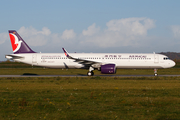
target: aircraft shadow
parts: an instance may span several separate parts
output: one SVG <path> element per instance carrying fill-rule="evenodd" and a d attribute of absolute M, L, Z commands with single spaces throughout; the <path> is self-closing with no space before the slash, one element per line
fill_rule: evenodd
<path fill-rule="evenodd" d="M 25 73 L 22 75 L 37 75 L 39 74 L 29 73 Z"/>
<path fill-rule="evenodd" d="M 76 74 L 82 76 L 86 76 L 88 75 L 82 74 Z"/>

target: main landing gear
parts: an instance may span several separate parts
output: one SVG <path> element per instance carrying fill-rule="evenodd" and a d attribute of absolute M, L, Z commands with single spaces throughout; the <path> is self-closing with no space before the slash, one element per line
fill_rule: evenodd
<path fill-rule="evenodd" d="M 87 73 L 87 76 L 93 76 L 94 74 L 93 70 L 95 69 L 91 66 L 90 65 L 89 70 Z M 158 76 L 157 71 L 157 69 L 154 69 L 154 76 Z"/>
<path fill-rule="evenodd" d="M 90 66 L 89 70 L 87 74 L 89 76 L 93 76 L 94 75 L 94 71 L 93 73 L 94 68 Z"/>
<path fill-rule="evenodd" d="M 154 76 L 158 76 L 157 71 L 157 69 L 154 69 Z"/>
<path fill-rule="evenodd" d="M 93 76 L 94 74 L 94 72 L 92 71 L 90 71 L 86 74 L 89 76 Z"/>

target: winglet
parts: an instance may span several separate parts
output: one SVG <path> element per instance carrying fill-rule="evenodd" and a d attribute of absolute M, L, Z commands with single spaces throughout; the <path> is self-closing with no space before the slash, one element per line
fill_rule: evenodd
<path fill-rule="evenodd" d="M 62 48 L 67 58 L 68 57 L 69 58 L 70 57 L 68 52 L 63 48 Z"/>

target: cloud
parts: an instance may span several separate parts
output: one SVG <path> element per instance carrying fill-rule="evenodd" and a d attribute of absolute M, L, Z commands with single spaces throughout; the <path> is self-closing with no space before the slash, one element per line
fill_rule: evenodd
<path fill-rule="evenodd" d="M 121 19 L 111 20 L 106 23 L 106 27 L 105 29 L 101 29 L 94 23 L 85 29 L 80 34 L 76 34 L 73 29 L 67 29 L 65 30 L 61 33 L 51 33 L 51 32 L 47 27 L 43 27 L 42 30 L 38 30 L 32 27 L 24 27 L 24 26 L 19 29 L 18 32 L 27 43 L 30 46 L 46 46 L 44 45 L 51 46 L 56 46 L 57 44 L 61 46 L 66 46 L 68 43 L 68 46 L 74 46 L 75 43 L 77 48 L 78 47 L 82 47 L 83 46 L 85 48 L 90 46 L 104 48 L 116 47 L 129 46 L 135 46 L 142 45 L 143 42 L 144 44 L 146 40 L 150 40 L 147 37 L 147 31 L 155 27 L 155 23 L 154 20 L 147 18 L 141 17 L 143 18 L 127 18 Z M 0 37 L 2 38 L 0 42 L 0 44 L 4 43 L 5 40 L 8 39 L 8 34 L 2 33 L 0 33 Z"/>
<path fill-rule="evenodd" d="M 38 34 L 42 35 L 46 35 L 47 36 L 51 34 L 51 32 L 47 27 L 43 27 L 42 30 L 43 31 L 39 31 L 32 27 L 26 28 L 24 26 L 22 27 L 18 30 L 18 33 L 22 34 L 26 37 L 28 37 L 34 35 L 40 35 Z"/>
<path fill-rule="evenodd" d="M 66 44 L 73 45 L 76 43 L 77 46 L 86 46 L 90 45 L 103 48 L 113 47 L 130 46 L 137 46 L 139 45 L 146 40 L 148 30 L 149 30 L 155 27 L 155 23 L 154 20 L 147 18 L 141 17 L 143 18 L 128 18 L 112 20 L 106 23 L 106 28 L 101 30 L 100 31 L 100 27 L 97 27 L 95 23 L 94 23 L 88 27 L 89 28 L 83 30 L 81 34 L 76 34 L 73 29 L 68 30 L 68 29 L 64 30 L 63 33 L 51 33 L 51 32 L 47 27 L 43 27 L 42 30 L 36 30 L 35 28 L 31 27 L 28 28 L 22 27 L 18 30 L 19 34 L 22 35 L 23 39 L 25 39 L 29 45 L 34 46 L 41 46 L 51 43 L 55 44 L 57 43 L 62 45 Z"/>
<path fill-rule="evenodd" d="M 51 32 L 47 27 L 43 27 L 42 30 L 43 31 L 39 31 L 32 27 L 26 28 L 24 26 L 22 27 L 18 30 L 18 32 L 22 37 L 29 45 L 36 46 L 42 46 L 46 44 L 48 40 L 49 34 L 50 36 Z"/>
<path fill-rule="evenodd" d="M 109 31 L 118 32 L 122 34 L 127 36 L 132 35 L 145 35 L 147 34 L 147 30 L 152 28 L 155 27 L 154 22 L 152 19 L 144 18 L 125 18 L 127 19 L 112 20 L 110 21 L 105 25 L 109 28 L 107 30 Z"/>
<path fill-rule="evenodd" d="M 180 39 L 180 26 L 171 26 L 171 29 L 173 33 L 174 38 L 179 39 Z"/>
<path fill-rule="evenodd" d="M 66 40 L 71 39 L 72 39 L 76 37 L 76 34 L 73 29 L 69 30 L 65 30 L 62 35 L 61 38 L 64 39 L 68 39 Z"/>
<path fill-rule="evenodd" d="M 82 33 L 84 36 L 90 36 L 94 35 L 94 34 L 99 32 L 100 28 L 101 27 L 96 27 L 96 24 L 94 23 L 90 26 L 89 26 L 87 30 L 83 30 Z"/>
<path fill-rule="evenodd" d="M 8 38 L 8 33 L 0 33 L 0 44 L 3 44 L 9 37 Z"/>
<path fill-rule="evenodd" d="M 88 44 L 94 45 L 105 48 L 108 47 L 115 47 L 137 45 L 141 44 L 141 41 L 146 38 L 147 32 L 148 30 L 155 27 L 155 25 L 154 20 L 147 18 L 126 18 L 124 19 L 112 20 L 106 23 L 107 29 L 105 29 L 97 34 L 93 36 L 85 36 L 83 41 L 81 41 L 81 44 L 85 44 L 90 43 Z M 91 28 L 95 28 L 95 25 L 93 25 L 87 28 L 89 29 L 85 32 L 90 33 L 92 32 L 86 32 Z"/>

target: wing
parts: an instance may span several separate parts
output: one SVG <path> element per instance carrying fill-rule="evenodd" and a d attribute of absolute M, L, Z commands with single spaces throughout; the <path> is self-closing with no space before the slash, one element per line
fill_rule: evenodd
<path fill-rule="evenodd" d="M 93 61 L 84 59 L 76 58 L 73 57 L 69 55 L 69 53 L 63 48 L 62 48 L 67 58 L 74 60 L 74 62 L 78 62 L 80 64 L 90 65 L 97 64 L 103 64 L 101 62 Z"/>

